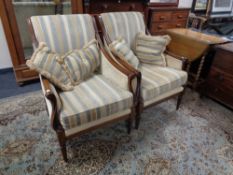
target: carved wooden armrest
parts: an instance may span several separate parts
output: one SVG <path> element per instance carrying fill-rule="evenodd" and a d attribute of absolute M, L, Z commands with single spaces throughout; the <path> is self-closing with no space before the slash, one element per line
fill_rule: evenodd
<path fill-rule="evenodd" d="M 133 94 L 134 104 L 135 105 L 137 105 L 139 101 L 140 95 L 140 89 L 141 77 L 141 73 L 139 72 L 134 72 L 127 69 L 123 66 L 116 62 L 105 49 L 101 48 L 102 56 L 102 74 L 113 81 L 114 82 L 115 82 L 123 88 L 128 90 Z"/>
<path fill-rule="evenodd" d="M 56 89 L 49 81 L 49 80 L 44 77 L 40 75 L 40 77 L 42 88 L 45 98 L 50 117 L 51 126 L 54 130 L 58 130 L 58 129 L 62 128 L 62 126 L 60 122 L 58 113 L 60 109 L 61 105 L 58 94 L 57 93 Z M 50 108 L 52 109 L 49 109 Z"/>

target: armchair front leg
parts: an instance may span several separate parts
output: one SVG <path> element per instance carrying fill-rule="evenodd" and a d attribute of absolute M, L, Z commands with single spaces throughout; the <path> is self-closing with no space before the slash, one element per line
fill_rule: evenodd
<path fill-rule="evenodd" d="M 56 95 L 55 88 L 51 88 L 51 85 L 49 81 L 45 78 L 41 76 L 40 76 L 42 88 L 45 96 L 47 105 L 50 105 L 51 109 L 50 113 L 49 111 L 51 127 L 54 129 L 57 135 L 63 158 L 66 163 L 68 160 L 67 156 L 66 143 L 66 139 L 65 132 L 60 122 L 58 111 L 59 111 L 58 102 Z M 48 106 L 47 106 L 48 108 L 50 107 Z"/>

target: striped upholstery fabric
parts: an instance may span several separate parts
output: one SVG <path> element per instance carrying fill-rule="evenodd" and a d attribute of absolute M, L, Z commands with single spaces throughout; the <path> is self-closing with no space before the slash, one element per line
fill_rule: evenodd
<path fill-rule="evenodd" d="M 82 81 L 91 76 L 94 71 L 99 67 L 100 63 L 100 56 L 99 49 L 97 45 L 97 41 L 95 40 L 93 40 L 85 46 L 84 47 L 84 48 L 80 50 L 76 50 L 72 51 L 65 55 L 63 57 L 61 61 L 62 62 L 64 62 L 65 69 L 66 69 L 70 76 L 74 85 L 77 85 Z"/>
<path fill-rule="evenodd" d="M 64 90 L 72 90 L 73 88 L 73 86 L 70 78 L 65 70 L 62 66 L 62 65 L 57 62 L 57 58 L 58 60 L 60 57 L 60 55 L 50 51 L 50 50 L 45 43 L 40 43 L 38 49 L 36 49 L 32 56 L 33 57 L 29 60 L 27 60 L 26 64 L 32 69 L 38 71 L 39 73 L 47 78 L 53 83 L 61 89 Z"/>
<path fill-rule="evenodd" d="M 95 33 L 93 25 L 91 16 L 87 14 L 82 14 L 78 15 L 77 14 L 73 15 L 61 15 L 39 16 L 35 16 L 31 17 L 31 21 L 33 26 L 34 32 L 39 43 L 40 42 L 45 42 L 52 51 L 63 54 L 71 50 L 78 49 L 82 49 L 84 45 L 91 41 L 91 40 L 95 39 Z"/>
<path fill-rule="evenodd" d="M 89 122 L 95 121 L 101 118 L 106 117 L 112 114 L 131 108 L 133 103 L 133 98 L 131 93 L 127 91 L 121 89 L 115 84 L 111 82 L 102 75 L 96 75 L 77 86 L 76 85 L 73 91 L 64 92 L 60 93 L 60 98 L 63 105 L 60 114 L 61 118 L 61 122 L 63 126 L 66 130 L 76 127 Z"/>
<path fill-rule="evenodd" d="M 142 33 L 138 33 L 136 37 L 135 46 L 135 52 L 139 60 L 144 63 L 153 64 L 160 66 L 166 66 L 166 60 L 164 54 L 164 52 L 171 39 L 168 35 L 160 36 L 154 36 L 146 35 Z"/>
<path fill-rule="evenodd" d="M 133 51 L 127 46 L 126 41 L 122 38 L 120 38 L 112 42 L 109 46 L 109 47 L 114 54 L 115 54 L 122 59 L 124 59 L 135 68 L 137 69 L 139 64 L 138 58 L 134 55 Z"/>
<path fill-rule="evenodd" d="M 142 74 L 142 96 L 144 101 L 150 100 L 159 96 L 163 94 L 179 87 L 180 87 L 186 83 L 187 79 L 187 73 L 183 71 L 167 67 L 162 67 L 154 65 L 144 64 L 140 64 L 139 68 Z"/>
<path fill-rule="evenodd" d="M 110 13 L 102 13 L 101 15 L 106 31 L 109 35 L 111 40 L 112 41 L 116 40 L 119 36 L 123 37 L 130 48 L 133 49 L 133 45 L 135 40 L 135 37 L 137 33 L 141 32 L 145 33 L 145 26 L 143 16 L 140 12 L 112 12 Z"/>

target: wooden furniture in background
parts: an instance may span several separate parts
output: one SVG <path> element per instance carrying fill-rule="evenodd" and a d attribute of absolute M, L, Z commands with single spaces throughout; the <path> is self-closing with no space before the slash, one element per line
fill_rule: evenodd
<path fill-rule="evenodd" d="M 167 48 L 168 51 L 188 59 L 189 63 L 187 67 L 187 71 L 189 72 L 190 67 L 192 63 L 198 59 L 200 59 L 200 61 L 196 74 L 189 74 L 190 78 L 190 80 L 194 77 L 194 81 L 190 81 L 189 83 L 193 88 L 196 88 L 198 84 L 201 73 L 205 60 L 206 56 L 213 45 L 222 44 L 228 42 L 228 40 L 216 36 L 204 34 L 190 29 L 168 29 L 165 33 L 170 35 L 172 39 L 170 43 Z"/>
<path fill-rule="evenodd" d="M 82 7 L 82 8 L 79 9 L 82 10 L 77 12 L 82 13 L 99 14 L 105 12 L 124 11 L 140 11 L 146 13 L 146 12 L 148 9 L 148 7 L 177 7 L 179 2 L 179 0 L 161 0 L 157 2 L 150 2 L 150 0 L 77 0 Z"/>
<path fill-rule="evenodd" d="M 172 28 L 185 28 L 187 23 L 188 18 L 190 9 L 186 8 L 180 8 L 172 7 L 174 8 L 169 8 L 165 7 L 167 8 L 149 8 L 149 18 L 148 24 L 150 32 L 154 35 L 158 34 L 162 34 L 164 31 L 164 30 Z"/>
<path fill-rule="evenodd" d="M 185 27 L 187 22 L 189 11 L 189 9 L 182 8 L 177 8 L 179 1 L 180 0 L 170 0 L 170 2 L 166 0 L 165 1 L 161 0 L 160 2 L 154 2 L 150 3 L 149 0 L 93 0 L 85 0 L 87 1 L 80 0 L 80 4 L 81 3 L 83 7 L 83 11 L 80 11 L 80 13 L 98 14 L 106 12 L 127 11 L 139 11 L 143 13 L 144 13 L 145 18 L 146 22 L 149 26 L 150 31 L 152 34 L 156 34 L 164 29 L 181 27 Z"/>
<path fill-rule="evenodd" d="M 33 15 L 46 15 L 60 13 L 76 13 L 82 10 L 81 5 L 79 0 L 61 0 L 60 3 L 56 4 L 52 2 L 32 1 L 34 2 L 24 1 L 26 2 L 21 1 L 5 0 L 0 0 L 0 15 L 2 22 L 9 50 L 11 57 L 16 80 L 17 83 L 20 84 L 25 83 L 23 82 L 36 79 L 39 77 L 35 71 L 29 70 L 25 63 L 26 59 L 30 58 L 33 50 L 32 49 L 29 34 L 27 27 L 27 23 L 26 22 L 27 18 Z M 46 4 L 41 6 L 39 4 L 37 7 L 37 3 L 40 4 Z M 63 6 L 65 10 L 62 8 Z"/>
<path fill-rule="evenodd" d="M 105 13 L 103 12 L 129 11 L 139 11 L 144 12 L 145 9 L 147 5 L 147 0 L 107 0 L 109 1 L 103 0 L 97 0 L 99 1 L 93 0 L 88 0 L 83 3 L 83 13 L 96 14 Z"/>
<path fill-rule="evenodd" d="M 216 53 L 214 57 L 213 63 L 211 67 L 210 73 L 209 73 L 204 87 L 204 94 L 220 102 L 233 109 L 233 43 L 227 43 L 229 44 L 220 45 L 215 47 L 216 51 Z"/>

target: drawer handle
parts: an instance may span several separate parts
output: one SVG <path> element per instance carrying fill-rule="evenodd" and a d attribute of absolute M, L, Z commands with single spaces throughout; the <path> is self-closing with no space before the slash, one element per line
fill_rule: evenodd
<path fill-rule="evenodd" d="M 224 77 L 222 75 L 218 75 L 217 78 L 217 80 L 222 81 L 224 80 Z"/>
<path fill-rule="evenodd" d="M 166 19 L 165 16 L 160 16 L 160 20 L 165 20 Z"/>
<path fill-rule="evenodd" d="M 218 87 L 217 89 L 216 87 L 214 90 L 215 93 L 219 91 Z"/>
<path fill-rule="evenodd" d="M 107 4 L 103 4 L 102 7 L 103 11 L 107 9 L 108 9 L 108 5 Z"/>
<path fill-rule="evenodd" d="M 135 10 L 135 4 L 131 4 L 130 8 L 130 12 L 131 11 Z"/>
<path fill-rule="evenodd" d="M 163 29 L 163 27 L 161 26 L 156 27 L 159 29 Z"/>
<path fill-rule="evenodd" d="M 178 15 L 179 20 L 180 19 L 183 18 L 183 15 Z"/>

